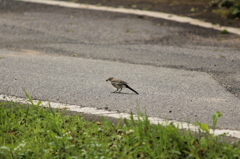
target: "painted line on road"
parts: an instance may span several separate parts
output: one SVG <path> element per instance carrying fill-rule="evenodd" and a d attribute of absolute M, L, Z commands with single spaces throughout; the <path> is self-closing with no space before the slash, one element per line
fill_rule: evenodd
<path fill-rule="evenodd" d="M 93 10 L 104 11 L 121 13 L 138 15 L 164 19 L 178 22 L 183 23 L 188 23 L 194 25 L 200 26 L 205 28 L 209 28 L 217 30 L 224 30 L 224 29 L 231 33 L 235 34 L 240 35 L 240 28 L 229 27 L 225 26 L 215 25 L 211 23 L 202 21 L 197 19 L 192 19 L 194 18 L 180 16 L 168 13 L 164 13 L 153 11 L 147 11 L 135 9 L 118 8 L 103 6 L 98 6 L 86 4 L 81 4 L 77 3 L 60 1 L 52 0 L 16 0 L 18 1 L 36 3 L 38 3 L 50 5 L 54 5 L 64 7 L 73 8 L 77 8 Z"/>
<path fill-rule="evenodd" d="M 57 108 L 66 110 L 79 113 L 89 114 L 93 115 L 109 117 L 118 119 L 122 119 L 127 118 L 125 119 L 130 119 L 130 114 L 126 113 L 119 113 L 116 111 L 110 111 L 89 107 L 84 107 L 76 105 L 65 104 L 46 101 L 42 101 L 42 106 L 47 107 Z M 168 120 L 155 117 L 148 117 L 149 120 L 151 124 L 156 124 L 167 125 L 172 124 L 181 129 L 185 129 L 190 130 L 195 132 L 199 132 L 199 127 L 189 123 L 181 122 L 174 120 Z M 211 128 L 209 132 L 215 135 L 219 135 L 226 134 L 226 136 L 233 137 L 240 139 L 240 131 L 236 130 L 220 129 L 215 129 L 215 131 L 214 132 Z M 25 98 L 20 98 L 13 96 L 11 96 L 0 94 L 0 100 L 5 101 L 10 101 L 22 103 L 27 104 L 29 103 L 29 100 Z M 33 100 L 34 103 L 37 104 L 39 100 Z M 136 115 L 134 115 L 134 119 L 136 120 L 138 119 Z"/>

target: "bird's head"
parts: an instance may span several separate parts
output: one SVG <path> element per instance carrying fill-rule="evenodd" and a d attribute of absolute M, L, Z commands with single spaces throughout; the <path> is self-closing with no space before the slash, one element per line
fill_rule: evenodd
<path fill-rule="evenodd" d="M 115 78 L 111 77 L 107 79 L 105 80 L 107 81 L 111 81 Z"/>

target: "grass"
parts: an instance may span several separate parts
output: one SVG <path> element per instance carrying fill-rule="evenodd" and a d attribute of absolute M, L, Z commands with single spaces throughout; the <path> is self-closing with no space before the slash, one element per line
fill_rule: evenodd
<path fill-rule="evenodd" d="M 163 159 L 186 158 L 231 158 L 240 159 L 240 144 L 234 145 L 225 141 L 220 137 L 214 136 L 208 133 L 198 136 L 186 130 L 180 131 L 173 125 L 164 126 L 160 125 L 151 125 L 146 116 L 140 116 L 136 122 L 131 115 L 131 120 L 122 119 L 119 123 L 114 124 L 103 118 L 102 121 L 95 122 L 89 122 L 78 116 L 63 115 L 63 112 L 40 106 L 41 102 L 23 107 L 22 105 L 12 102 L 2 102 L 0 106 L 0 158 L 16 159 L 21 158 L 31 158 L 38 159 L 59 158 L 63 159 L 78 158 L 87 158 L 91 159 L 96 158 L 109 159 L 120 158 L 137 158 L 141 159 L 146 158 L 165 158 Z M 218 114 L 216 114 L 213 122 L 215 125 Z"/>

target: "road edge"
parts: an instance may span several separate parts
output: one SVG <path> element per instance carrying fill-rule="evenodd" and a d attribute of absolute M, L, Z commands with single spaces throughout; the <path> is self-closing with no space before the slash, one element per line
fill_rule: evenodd
<path fill-rule="evenodd" d="M 77 105 L 66 104 L 62 103 L 58 103 L 47 101 L 42 101 L 42 102 L 41 106 L 55 108 L 68 111 L 71 114 L 78 113 L 82 114 L 84 118 L 94 120 L 94 118 L 99 120 L 102 117 L 111 118 L 112 120 L 123 119 L 130 119 L 131 114 L 125 113 L 120 113 L 116 111 L 111 111 L 100 109 L 89 107 L 84 107 Z M 189 123 L 176 121 L 177 120 L 170 120 L 154 117 L 148 117 L 149 120 L 151 124 L 160 124 L 164 126 L 171 124 L 172 124 L 179 128 L 180 129 L 184 129 L 189 130 L 195 132 L 199 132 L 199 127 Z M 222 129 L 215 129 L 215 132 L 213 129 L 209 129 L 211 134 L 213 134 L 216 136 L 224 134 L 228 137 L 231 137 L 240 139 L 240 131 L 236 130 Z M 29 104 L 29 100 L 27 98 L 23 98 L 12 96 L 1 94 L 0 95 L 0 100 L 5 101 L 9 101 L 21 103 L 25 104 Z M 133 115 L 133 117 L 136 121 L 138 119 L 138 115 Z M 40 100 L 33 100 L 33 101 L 36 105 L 39 101 Z"/>
<path fill-rule="evenodd" d="M 126 14 L 130 14 L 137 15 L 146 16 L 150 17 L 163 19 L 183 23 L 188 23 L 192 25 L 201 26 L 199 27 L 209 28 L 221 31 L 225 30 L 231 33 L 238 35 L 240 35 L 240 28 L 229 27 L 225 26 L 221 26 L 218 24 L 214 24 L 196 19 L 191 18 L 189 17 L 179 16 L 174 14 L 168 13 L 164 13 L 153 11 L 148 11 L 136 9 L 117 8 L 104 6 L 98 6 L 86 4 L 81 4 L 77 3 L 60 1 L 52 0 L 15 0 L 17 1 L 33 3 L 38 3 L 42 4 L 58 6 L 62 7 L 75 8 L 93 10 L 101 11 L 114 12 Z"/>

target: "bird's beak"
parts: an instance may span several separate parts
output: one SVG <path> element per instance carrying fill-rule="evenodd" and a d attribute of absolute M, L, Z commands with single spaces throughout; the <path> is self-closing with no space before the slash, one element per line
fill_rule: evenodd
<path fill-rule="evenodd" d="M 108 79 L 105 80 L 108 81 Z"/>

